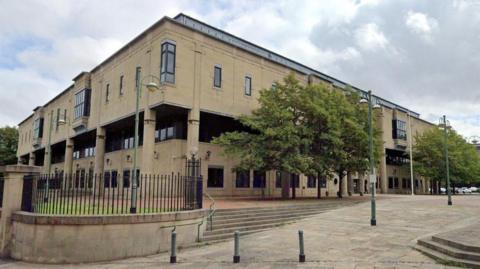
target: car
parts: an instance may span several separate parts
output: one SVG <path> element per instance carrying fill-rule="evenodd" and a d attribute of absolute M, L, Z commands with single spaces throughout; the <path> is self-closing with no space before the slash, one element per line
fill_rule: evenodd
<path fill-rule="evenodd" d="M 464 193 L 463 189 L 459 188 L 455 188 L 455 193 L 459 194 L 463 194 Z"/>
<path fill-rule="evenodd" d="M 441 193 L 444 194 L 446 193 L 446 188 L 441 187 L 440 190 Z"/>
<path fill-rule="evenodd" d="M 471 187 L 469 188 L 471 192 L 477 192 L 478 190 L 478 188 L 476 187 Z"/>
<path fill-rule="evenodd" d="M 468 188 L 464 188 L 466 189 L 462 189 L 465 195 L 466 194 L 470 194 L 473 192 Z"/>

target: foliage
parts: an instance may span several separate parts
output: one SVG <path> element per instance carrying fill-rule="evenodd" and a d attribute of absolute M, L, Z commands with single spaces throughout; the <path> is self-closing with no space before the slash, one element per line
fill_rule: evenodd
<path fill-rule="evenodd" d="M 244 169 L 277 170 L 293 173 L 303 173 L 308 175 L 325 176 L 334 172 L 342 171 L 367 171 L 369 166 L 368 135 L 368 112 L 367 107 L 360 104 L 360 97 L 352 91 L 345 92 L 333 89 L 325 84 L 303 85 L 292 74 L 283 79 L 283 83 L 276 83 L 275 87 L 261 90 L 259 101 L 260 107 L 247 116 L 243 115 L 238 119 L 242 124 L 251 130 L 250 132 L 228 132 L 214 139 L 213 143 L 223 145 L 226 155 L 239 157 L 241 161 L 238 167 Z M 375 128 L 375 142 L 378 146 L 378 132 Z M 374 147 L 378 157 L 378 147 Z"/>
<path fill-rule="evenodd" d="M 0 129 L 0 165 L 15 164 L 17 163 L 17 159 L 16 154 L 18 143 L 18 132 L 17 128 L 13 127 L 6 126 L 1 128 Z"/>
<path fill-rule="evenodd" d="M 432 180 L 445 181 L 446 177 L 445 140 L 445 134 L 443 129 L 433 128 L 420 135 L 415 136 L 415 143 L 413 151 L 415 171 L 421 175 Z M 458 134 L 453 129 L 449 129 L 447 133 L 448 156 L 450 177 L 451 182 L 468 184 L 480 181 L 480 159 L 473 145 L 469 144 Z"/>

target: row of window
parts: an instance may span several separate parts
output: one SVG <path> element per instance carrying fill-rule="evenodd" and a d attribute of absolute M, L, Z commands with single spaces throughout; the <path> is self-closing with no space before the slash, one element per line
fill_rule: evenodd
<path fill-rule="evenodd" d="M 95 156 L 95 151 L 96 151 L 94 146 L 92 147 L 88 147 L 83 149 L 77 150 L 73 152 L 73 159 L 78 159 L 82 158 L 91 157 Z"/>
<path fill-rule="evenodd" d="M 388 188 L 393 189 L 398 189 L 399 187 L 399 178 L 397 177 L 389 177 L 388 180 Z M 411 187 L 411 182 L 410 178 L 402 178 L 402 188 L 405 189 L 410 189 Z M 417 179 L 415 179 L 415 188 L 417 188 L 422 185 L 422 181 Z"/>
<path fill-rule="evenodd" d="M 224 167 L 208 167 L 207 187 L 212 188 L 224 188 Z M 251 179 L 250 178 L 250 171 L 236 171 L 235 186 L 237 188 L 250 188 Z M 266 188 L 266 171 L 259 171 L 255 170 L 253 173 L 253 179 L 252 183 L 254 188 Z M 299 176 L 300 175 L 292 174 L 290 179 L 290 187 L 299 188 L 300 183 Z M 307 188 L 317 188 L 317 178 L 312 176 L 307 176 Z M 275 182 L 275 188 L 282 188 L 281 173 L 277 171 Z M 320 185 L 323 189 L 326 187 L 326 182 L 325 178 L 320 180 Z"/>

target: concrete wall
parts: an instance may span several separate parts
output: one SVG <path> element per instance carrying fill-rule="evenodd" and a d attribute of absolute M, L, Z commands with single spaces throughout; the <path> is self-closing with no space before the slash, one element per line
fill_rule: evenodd
<path fill-rule="evenodd" d="M 176 224 L 177 242 L 179 247 L 194 243 L 197 237 L 197 230 L 198 224 L 207 214 L 207 210 L 196 210 L 185 212 L 139 215 L 80 216 L 52 216 L 38 215 L 22 212 L 13 213 L 13 235 L 11 253 L 11 257 L 18 260 L 40 263 L 79 263 L 103 261 L 150 255 L 169 250 L 171 231 Z M 201 225 L 200 236 L 202 235 L 206 225 Z"/>

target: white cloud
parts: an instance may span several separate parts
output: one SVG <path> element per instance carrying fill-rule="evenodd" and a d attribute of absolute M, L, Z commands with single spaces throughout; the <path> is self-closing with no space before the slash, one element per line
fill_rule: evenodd
<path fill-rule="evenodd" d="M 381 49 L 385 49 L 389 43 L 389 42 L 382 32 L 379 29 L 377 24 L 373 23 L 369 23 L 362 26 L 356 30 L 355 34 L 355 38 L 358 46 L 366 50 L 375 50 L 379 48 Z"/>
<path fill-rule="evenodd" d="M 405 21 L 406 26 L 414 33 L 419 34 L 426 41 L 432 42 L 432 34 L 438 27 L 438 21 L 435 19 L 430 17 L 423 13 L 418 12 L 408 11 Z"/>

